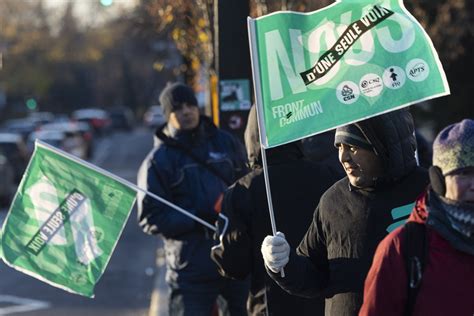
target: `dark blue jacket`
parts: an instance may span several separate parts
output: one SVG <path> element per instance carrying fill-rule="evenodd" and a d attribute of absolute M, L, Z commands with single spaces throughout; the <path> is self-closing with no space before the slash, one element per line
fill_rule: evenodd
<path fill-rule="evenodd" d="M 151 192 L 212 223 L 216 217 L 214 206 L 217 200 L 227 187 L 226 182 L 231 183 L 246 173 L 246 155 L 243 145 L 228 133 L 215 127 L 207 117 L 201 117 L 199 127 L 192 131 L 182 132 L 174 130 L 168 125 L 163 126 L 157 130 L 155 137 L 155 145 L 142 164 L 138 177 L 138 186 Z M 183 214 L 150 197 L 139 193 L 138 202 L 138 221 L 144 232 L 150 234 L 160 234 L 164 237 L 167 268 L 167 281 L 172 287 L 181 288 L 196 282 L 208 282 L 219 279 L 215 264 L 211 261 L 209 254 L 213 243 L 211 231 Z M 220 173 L 220 177 L 199 163 L 183 150 L 174 146 L 175 141 L 186 148 L 203 161 L 211 165 Z"/>

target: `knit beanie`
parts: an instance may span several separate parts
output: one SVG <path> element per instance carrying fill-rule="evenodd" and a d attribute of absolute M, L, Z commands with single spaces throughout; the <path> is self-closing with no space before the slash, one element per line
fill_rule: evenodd
<path fill-rule="evenodd" d="M 433 165 L 439 167 L 442 171 L 443 175 L 449 174 L 457 170 L 469 167 L 474 167 L 474 120 L 469 119 L 465 119 L 460 122 L 448 126 L 441 131 L 437 136 L 433 144 Z"/>
<path fill-rule="evenodd" d="M 339 127 L 336 130 L 334 144 L 336 147 L 342 143 L 351 145 L 369 150 L 373 150 L 373 147 L 358 127 L 354 124 L 351 124 Z"/>
<path fill-rule="evenodd" d="M 167 85 L 161 93 L 159 99 L 165 116 L 168 121 L 171 112 L 175 111 L 178 107 L 184 103 L 187 103 L 187 105 L 198 106 L 198 103 L 193 90 L 188 86 L 178 82 Z"/>

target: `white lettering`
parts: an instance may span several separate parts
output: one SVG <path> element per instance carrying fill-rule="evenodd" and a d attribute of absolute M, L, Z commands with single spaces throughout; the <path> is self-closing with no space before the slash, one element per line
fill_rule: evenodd
<path fill-rule="evenodd" d="M 298 37 L 301 37 L 301 30 L 290 30 L 292 53 L 294 60 L 294 67 L 290 61 L 289 55 L 284 45 L 281 35 L 278 30 L 275 30 L 265 33 L 265 44 L 267 49 L 268 75 L 270 87 L 270 91 L 271 101 L 283 98 L 284 94 L 283 91 L 282 82 L 284 77 L 288 81 L 292 94 L 302 93 L 306 91 L 306 87 L 298 74 L 307 69 L 304 60 L 303 46 L 298 41 Z M 282 77 L 280 73 L 280 68 L 284 69 L 284 76 Z"/>

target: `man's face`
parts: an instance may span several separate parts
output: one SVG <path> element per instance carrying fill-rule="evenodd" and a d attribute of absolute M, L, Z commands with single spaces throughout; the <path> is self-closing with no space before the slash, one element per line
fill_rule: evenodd
<path fill-rule="evenodd" d="M 445 197 L 449 199 L 458 201 L 463 202 L 474 202 L 474 168 L 468 168 L 455 173 L 454 174 L 445 176 L 446 188 L 446 192 Z"/>
<path fill-rule="evenodd" d="M 169 118 L 169 122 L 175 129 L 180 130 L 190 130 L 196 128 L 199 124 L 199 108 L 193 105 L 189 105 L 186 103 L 184 103 L 179 106 L 173 111 L 171 113 Z"/>
<path fill-rule="evenodd" d="M 352 186 L 360 188 L 365 188 L 372 187 L 375 183 L 375 179 L 379 177 L 383 174 L 383 168 L 382 163 L 377 155 L 373 151 L 354 146 L 347 144 L 339 144 L 338 148 L 339 150 L 339 159 L 345 171 Z"/>

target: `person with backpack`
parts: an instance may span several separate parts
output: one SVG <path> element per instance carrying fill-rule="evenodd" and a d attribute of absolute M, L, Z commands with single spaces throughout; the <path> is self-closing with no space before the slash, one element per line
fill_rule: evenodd
<path fill-rule="evenodd" d="M 379 244 L 372 266 L 365 281 L 364 300 L 359 316 L 382 315 L 388 316 L 411 315 L 474 315 L 474 120 L 466 119 L 442 129 L 433 143 L 433 165 L 429 170 L 430 186 L 418 199 L 407 223 L 390 234 Z"/>
<path fill-rule="evenodd" d="M 357 315 L 362 304 L 364 281 L 371 264 L 377 245 L 395 225 L 404 223 L 399 218 L 399 211 L 411 206 L 428 183 L 427 170 L 417 166 L 415 155 L 416 144 L 412 117 L 406 108 L 337 128 L 334 143 L 339 150 L 339 159 L 346 173 L 345 177 L 334 184 L 323 194 L 316 209 L 310 226 L 295 253 L 291 249 L 283 234 L 265 237 L 261 249 L 267 272 L 281 287 L 292 294 L 307 297 L 325 297 L 325 311 L 326 315 L 339 316 Z M 283 268 L 284 276 L 280 275 Z"/>
<path fill-rule="evenodd" d="M 167 119 L 167 123 L 157 128 L 155 135 L 155 145 L 143 162 L 138 175 L 138 185 L 188 211 L 213 225 L 218 216 L 214 207 L 216 200 L 233 182 L 247 173 L 245 147 L 230 134 L 216 127 L 209 118 L 200 115 L 197 100 L 193 90 L 188 86 L 181 83 L 174 83 L 167 86 L 160 95 L 160 102 Z M 146 234 L 163 236 L 166 262 L 166 280 L 170 288 L 169 309 L 169 316 L 211 316 L 218 295 L 225 297 L 231 315 L 246 315 L 245 304 L 248 291 L 248 282 L 231 280 L 221 277 L 209 255 L 213 242 L 213 231 L 181 213 L 147 195 L 138 194 L 138 217 L 139 225 Z"/>

